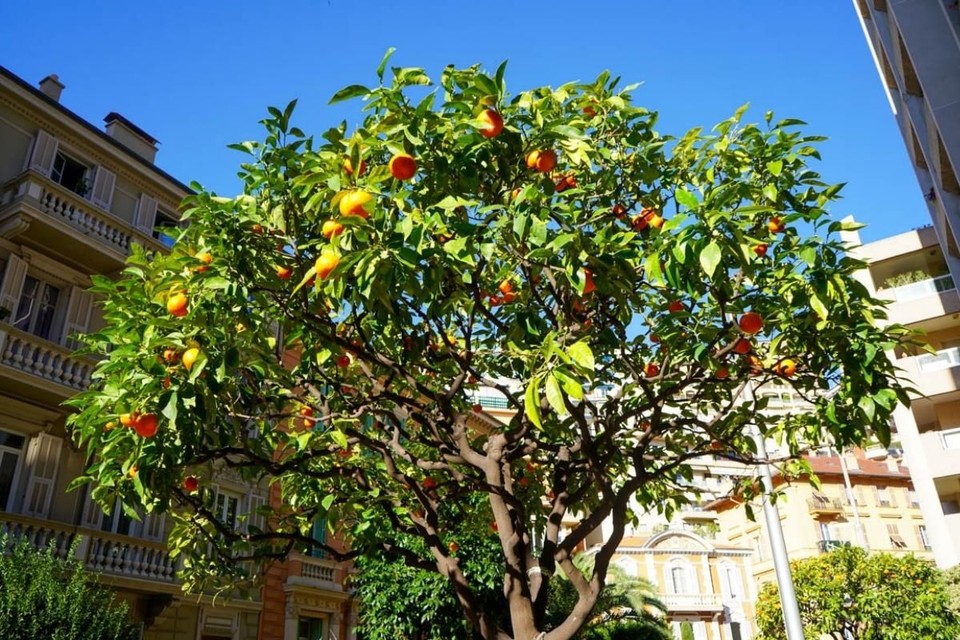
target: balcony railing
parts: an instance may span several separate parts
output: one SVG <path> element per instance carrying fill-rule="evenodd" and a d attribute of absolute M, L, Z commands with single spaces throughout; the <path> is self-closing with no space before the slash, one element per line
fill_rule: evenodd
<path fill-rule="evenodd" d="M 694 594 L 662 594 L 657 597 L 667 606 L 668 610 L 674 610 L 678 609 L 687 610 L 710 610 L 723 608 L 720 594 L 702 593 Z"/>
<path fill-rule="evenodd" d="M 113 576 L 124 577 L 176 585 L 176 564 L 171 558 L 165 545 L 129 537 L 75 527 L 55 522 L 38 520 L 17 515 L 0 513 L 0 536 L 6 535 L 9 546 L 22 538 L 39 548 L 45 548 L 52 545 L 57 556 L 65 558 L 76 541 L 76 555 L 83 563 L 87 570 Z"/>
<path fill-rule="evenodd" d="M 332 560 L 320 559 L 307 556 L 302 557 L 301 572 L 302 577 L 321 582 L 333 584 L 337 582 L 337 562 Z"/>
<path fill-rule="evenodd" d="M 943 292 L 955 289 L 954 281 L 950 275 L 944 275 L 884 290 L 882 292 L 885 296 L 890 298 L 896 302 L 905 302 L 937 294 Z"/>
<path fill-rule="evenodd" d="M 847 541 L 837 540 L 820 540 L 817 545 L 820 552 L 823 553 L 828 553 L 836 549 L 851 546 L 851 543 Z"/>
<path fill-rule="evenodd" d="M 933 354 L 924 354 L 917 357 L 916 362 L 919 371 L 924 372 L 947 369 L 960 366 L 960 348 L 954 347 L 947 349 L 940 350 Z"/>
<path fill-rule="evenodd" d="M 10 184 L 5 193 L 0 194 L 0 202 L 4 203 L 19 198 L 31 198 L 38 203 L 39 209 L 54 219 L 71 227 L 81 234 L 94 239 L 106 247 L 125 255 L 129 255 L 131 243 L 136 242 L 155 249 L 162 246 L 156 239 L 138 230 L 130 223 L 99 207 L 88 200 L 35 172 L 27 172 Z"/>
<path fill-rule="evenodd" d="M 44 379 L 76 391 L 84 390 L 89 384 L 95 364 L 93 360 L 72 355 L 71 350 L 0 322 L 0 364 Z"/>

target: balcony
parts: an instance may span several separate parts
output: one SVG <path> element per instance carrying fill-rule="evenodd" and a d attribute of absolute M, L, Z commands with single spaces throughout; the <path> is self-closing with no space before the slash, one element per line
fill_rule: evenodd
<path fill-rule="evenodd" d="M 65 558 L 70 552 L 72 545 L 76 544 L 74 553 L 87 570 L 101 574 L 106 577 L 139 582 L 141 587 L 153 591 L 176 592 L 180 589 L 176 574 L 176 566 L 164 544 L 146 541 L 130 537 L 76 527 L 60 523 L 0 512 L 0 536 L 6 536 L 12 540 L 25 539 L 38 548 L 53 546 L 58 557 Z"/>
<path fill-rule="evenodd" d="M 951 275 L 944 275 L 897 287 L 878 291 L 876 296 L 889 300 L 888 313 L 890 322 L 910 325 L 960 312 L 960 300 Z"/>
<path fill-rule="evenodd" d="M 851 542 L 840 540 L 820 540 L 817 545 L 818 549 L 821 553 L 828 553 L 837 549 L 851 546 Z"/>
<path fill-rule="evenodd" d="M 694 612 L 707 612 L 722 611 L 723 607 L 720 594 L 704 593 L 698 593 L 696 594 L 661 594 L 657 597 L 666 605 L 669 613 Z"/>
<path fill-rule="evenodd" d="M 0 377 L 10 378 L 14 386 L 20 385 L 24 388 L 18 390 L 24 397 L 47 401 L 55 399 L 59 402 L 85 389 L 90 383 L 91 375 L 96 364 L 94 360 L 73 355 L 72 350 L 0 322 Z"/>
<path fill-rule="evenodd" d="M 833 498 L 829 498 L 822 496 L 816 496 L 807 500 L 809 511 L 813 516 L 833 516 L 840 515 L 844 512 L 843 502 L 839 499 Z"/>
<path fill-rule="evenodd" d="M 910 380 L 921 396 L 931 397 L 953 392 L 960 389 L 960 348 L 951 348 L 938 351 L 934 354 L 925 354 L 917 356 L 902 358 L 897 363 L 904 371 L 905 377 Z"/>
<path fill-rule="evenodd" d="M 926 469 L 932 478 L 945 478 L 960 475 L 960 427 L 942 430 L 931 430 L 920 433 L 920 440 Z"/>
<path fill-rule="evenodd" d="M 342 583 L 346 575 L 343 563 L 330 559 L 297 554 L 290 559 L 292 564 L 299 564 L 299 575 L 297 574 L 296 567 L 292 567 L 291 575 L 287 579 L 287 584 L 310 587 L 339 592 L 343 591 Z"/>
<path fill-rule="evenodd" d="M 120 268 L 129 254 L 131 245 L 135 242 L 151 249 L 162 249 L 163 245 L 131 224 L 45 177 L 30 170 L 0 188 L 0 237 L 14 238 L 19 242 L 45 252 L 55 249 L 65 260 L 84 272 L 109 273 Z"/>

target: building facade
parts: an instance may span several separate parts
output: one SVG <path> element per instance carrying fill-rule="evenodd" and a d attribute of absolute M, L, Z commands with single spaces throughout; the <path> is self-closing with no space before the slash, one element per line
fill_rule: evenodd
<path fill-rule="evenodd" d="M 73 334 L 99 329 L 103 321 L 89 289 L 91 274 L 118 275 L 134 242 L 154 251 L 170 246 L 180 203 L 190 190 L 155 165 L 156 140 L 121 115 L 109 113 L 101 130 L 59 104 L 63 85 L 52 75 L 35 88 L 0 66 L 0 534 L 27 539 L 42 547 L 53 542 L 60 554 L 74 553 L 127 603 L 146 640 L 252 640 L 259 637 L 305 640 L 349 639 L 339 602 L 347 601 L 343 571 L 329 560 L 303 556 L 272 568 L 265 591 L 246 598 L 218 599 L 183 592 L 164 541 L 172 523 L 161 514 L 133 520 L 116 508 L 108 515 L 90 501 L 85 489 L 67 493 L 67 485 L 84 471 L 85 459 L 66 436 L 63 401 L 86 387 L 96 362 L 74 354 Z M 225 522 L 238 525 L 268 499 L 268 488 L 253 486 L 228 473 L 208 470 L 212 505 Z M 270 630 L 275 614 L 284 622 L 279 636 Z M 277 610 L 263 614 L 266 602 Z"/>

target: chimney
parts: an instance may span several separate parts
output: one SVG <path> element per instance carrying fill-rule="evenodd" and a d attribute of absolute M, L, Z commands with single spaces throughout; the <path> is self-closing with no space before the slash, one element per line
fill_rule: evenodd
<path fill-rule="evenodd" d="M 120 114 L 112 111 L 104 118 L 106 133 L 126 147 L 131 151 L 149 162 L 154 163 L 157 150 L 157 140 Z"/>
<path fill-rule="evenodd" d="M 56 102 L 59 102 L 62 90 L 66 87 L 60 82 L 58 76 L 55 74 L 51 74 L 42 79 L 39 83 L 39 88 L 42 93 Z"/>

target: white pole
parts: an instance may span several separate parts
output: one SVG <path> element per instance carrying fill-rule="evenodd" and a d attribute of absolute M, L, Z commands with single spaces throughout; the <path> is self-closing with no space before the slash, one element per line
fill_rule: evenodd
<path fill-rule="evenodd" d="M 853 511 L 855 532 L 859 546 L 865 550 L 869 550 L 868 544 L 858 508 L 843 451 L 842 449 L 838 449 L 839 458 L 846 492 L 848 501 Z"/>

